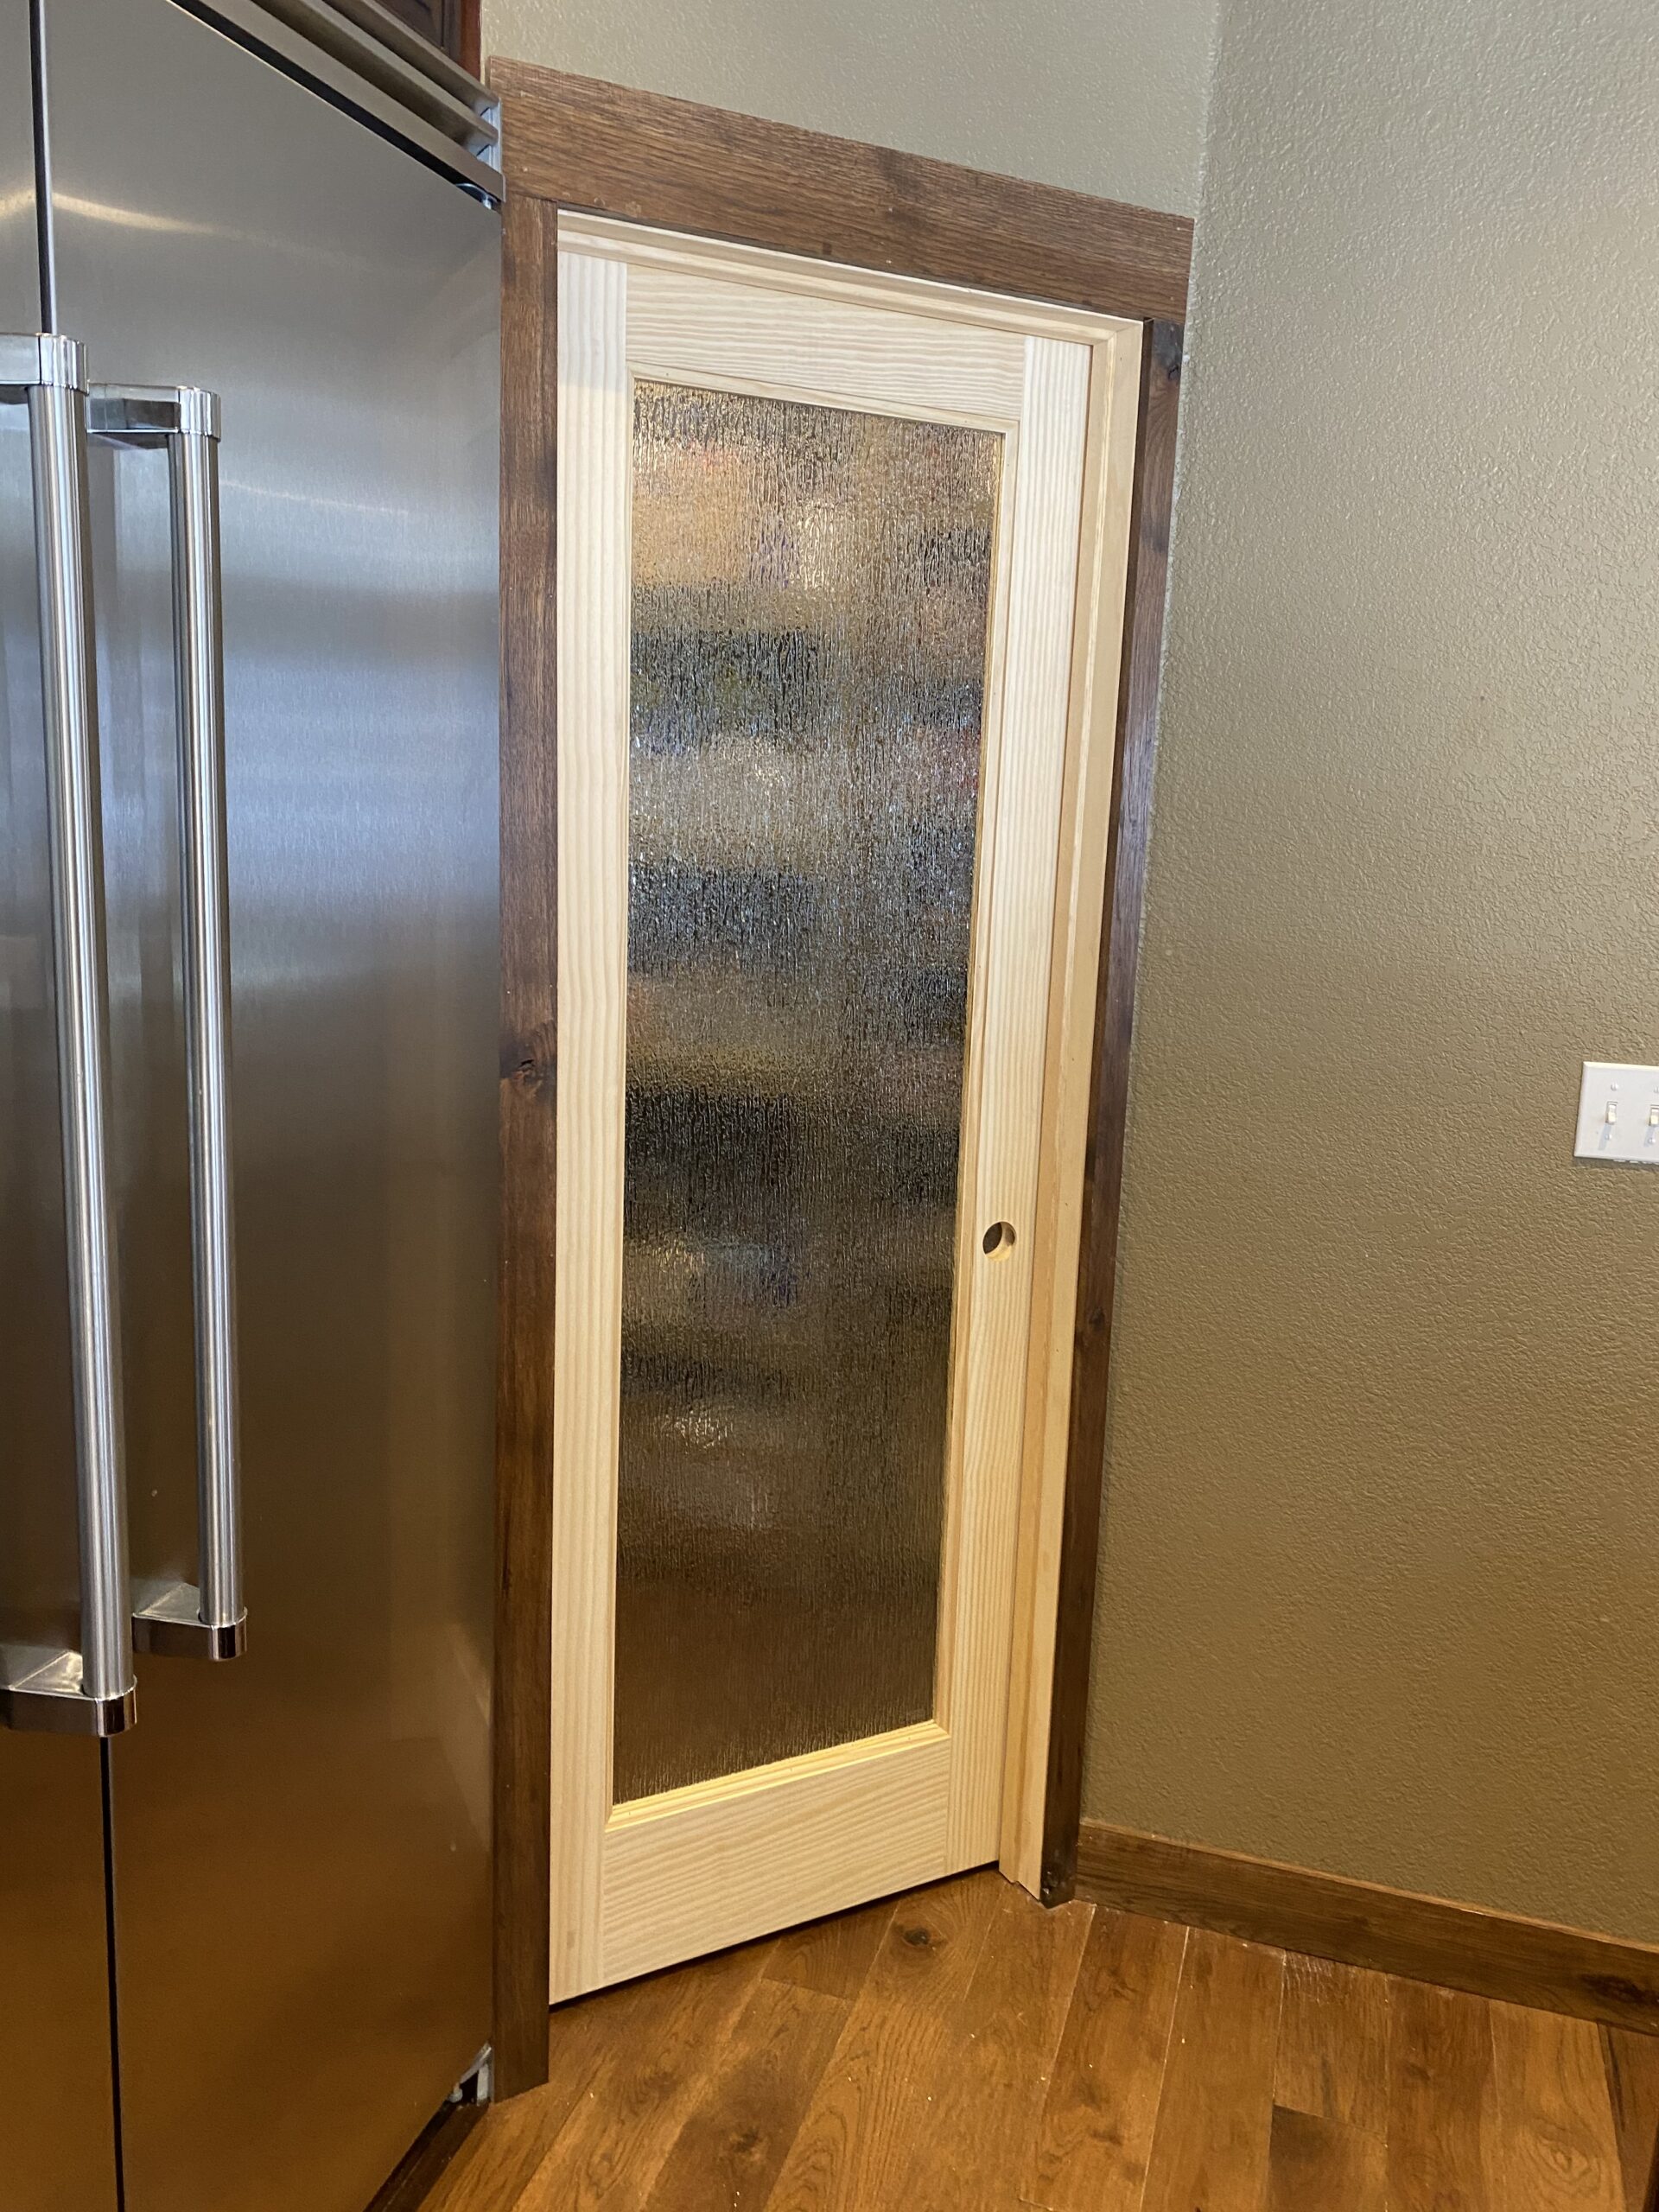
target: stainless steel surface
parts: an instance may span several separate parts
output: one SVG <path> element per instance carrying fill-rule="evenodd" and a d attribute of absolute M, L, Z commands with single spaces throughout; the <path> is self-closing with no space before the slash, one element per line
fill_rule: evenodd
<path fill-rule="evenodd" d="M 86 1690 L 81 1655 L 77 1651 L 13 1643 L 0 1645 L 0 1726 L 16 1730 L 106 1739 L 131 1727 L 137 1717 L 136 1689 L 95 1694 Z"/>
<path fill-rule="evenodd" d="M 615 1797 L 627 1801 L 922 1721 L 933 1713 L 957 1193 L 983 683 L 1001 439 L 991 431 L 639 380 L 634 391 L 626 1100 L 613 1764 Z"/>
<path fill-rule="evenodd" d="M 109 1736 L 133 1720 L 134 1681 L 127 1574 L 124 1471 L 108 1162 L 108 1061 L 96 683 L 92 646 L 85 368 L 81 346 L 56 334 L 0 336 L 0 401 L 26 404 L 29 424 L 49 870 L 79 1561 L 78 1652 L 14 1643 L 0 1649 L 0 1721 L 11 1727 Z"/>
<path fill-rule="evenodd" d="M 499 162 L 493 150 L 499 142 L 498 105 L 486 88 L 372 0 L 260 0 L 261 5 L 483 159 Z"/>
<path fill-rule="evenodd" d="M 221 411 L 217 394 L 198 387 L 135 385 L 96 383 L 88 391 L 88 435 L 101 442 L 142 450 L 168 450 L 181 437 L 216 442 L 220 435 Z"/>
<path fill-rule="evenodd" d="M 492 2100 L 493 2083 L 493 2056 L 492 2046 L 486 2044 L 478 2052 L 452 2090 L 446 2101 L 449 2106 L 488 2104 Z"/>
<path fill-rule="evenodd" d="M 223 1661 L 240 1657 L 246 1649 L 246 1611 L 226 1623 L 207 1620 L 200 1585 L 195 1582 L 143 1580 L 133 1586 L 135 1647 L 145 1655 Z"/>
<path fill-rule="evenodd" d="M 221 394 L 220 499 L 244 1535 L 256 1631 L 236 1666 L 186 1666 L 141 1656 L 143 1726 L 111 1748 L 129 2212 L 360 2212 L 488 2035 L 488 1737 L 495 1173 L 498 218 L 450 181 L 168 0 L 48 0 L 62 320 L 85 337 L 99 372 L 147 384 L 197 383 Z M 195 1573 L 195 1427 L 169 500 L 153 454 L 100 448 L 92 454 L 99 651 L 106 734 L 105 810 L 134 1568 L 147 1584 L 189 1584 Z"/>
<path fill-rule="evenodd" d="M 25 410 L 0 406 L 0 1638 L 64 1651 L 77 1639 L 78 1534 L 59 1112 L 30 447 Z M 98 1745 L 92 1741 L 0 1730 L 0 2198 L 10 2212 L 112 2212 L 115 2188 Z M 0 0 L 0 329 L 34 330 L 43 321 L 37 250 L 29 16 L 23 0 Z"/>
<path fill-rule="evenodd" d="M 342 21 L 327 43 L 314 35 L 324 10 L 295 0 L 284 0 L 275 10 L 260 0 L 176 0 L 176 4 L 196 11 L 203 21 L 266 54 L 299 79 L 320 86 L 331 99 L 346 101 L 376 127 L 392 134 L 423 158 L 480 194 L 496 200 L 503 190 L 494 141 L 496 103 L 481 114 L 453 100 Z M 395 91 L 378 80 L 387 63 L 401 73 Z M 283 18 L 289 15 L 308 19 L 303 30 Z"/>
<path fill-rule="evenodd" d="M 43 312 L 40 275 L 32 105 L 33 76 L 29 0 L 5 0 L 0 10 L 0 329 L 30 331 L 49 320 Z"/>
<path fill-rule="evenodd" d="M 0 334 L 0 397 L 9 404 L 26 404 L 35 388 L 44 385 L 79 389 L 84 395 L 86 382 L 84 348 L 71 340 L 45 332 L 29 330 Z"/>
<path fill-rule="evenodd" d="M 0 2005 L 0 2059 L 6 2087 L 0 2097 L 0 2201 L 9 2212 L 117 2212 L 99 1746 L 63 1737 L 8 1734 L 0 1738 L 0 1958 L 3 1959 L 4 2005 Z"/>
<path fill-rule="evenodd" d="M 486 86 L 442 50 L 377 0 L 265 0 L 265 4 L 342 16 L 394 50 L 418 71 L 482 112 L 494 106 L 494 98 Z"/>
<path fill-rule="evenodd" d="M 165 451 L 169 474 L 185 1056 L 190 1117 L 189 1143 L 196 1383 L 197 1573 L 194 1585 L 169 1582 L 135 1596 L 134 1636 L 139 1648 L 153 1654 L 224 1659 L 240 1656 L 246 1644 L 241 1573 L 234 1239 L 230 1111 L 230 966 L 224 757 L 224 692 L 218 461 L 220 411 L 216 394 L 196 387 L 97 387 L 88 401 L 92 435 L 118 447 Z"/>

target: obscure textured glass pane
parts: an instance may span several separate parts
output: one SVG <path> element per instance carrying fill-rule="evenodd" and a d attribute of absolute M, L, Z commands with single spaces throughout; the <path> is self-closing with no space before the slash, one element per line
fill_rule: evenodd
<path fill-rule="evenodd" d="M 619 1802 L 919 1721 L 933 1712 L 957 1189 L 984 668 L 1001 439 L 990 431 L 641 382 L 634 404 L 626 1125 L 614 1787 Z"/>

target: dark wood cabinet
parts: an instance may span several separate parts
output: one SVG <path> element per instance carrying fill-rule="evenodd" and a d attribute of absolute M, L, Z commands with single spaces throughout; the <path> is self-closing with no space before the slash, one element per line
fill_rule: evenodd
<path fill-rule="evenodd" d="M 381 0 L 391 14 L 425 37 L 466 67 L 476 73 L 480 66 L 480 0 Z"/>

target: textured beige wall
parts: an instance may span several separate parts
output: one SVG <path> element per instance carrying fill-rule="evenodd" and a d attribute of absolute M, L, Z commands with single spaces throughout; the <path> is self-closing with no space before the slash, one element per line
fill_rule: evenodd
<path fill-rule="evenodd" d="M 1230 0 L 1212 93 L 1166 685 L 1135 1057 L 1086 1807 L 1097 1818 L 1659 1940 L 1659 1179 L 1569 1160 L 1581 1058 L 1659 1058 L 1659 12 L 1646 0 Z"/>
<path fill-rule="evenodd" d="M 913 151 L 1185 213 L 1193 209 L 1216 0 L 841 0 L 830 6 L 816 0 L 483 0 L 484 50 Z"/>

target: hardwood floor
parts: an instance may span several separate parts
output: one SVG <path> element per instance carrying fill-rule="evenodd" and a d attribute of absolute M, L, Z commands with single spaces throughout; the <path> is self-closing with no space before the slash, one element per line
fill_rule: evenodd
<path fill-rule="evenodd" d="M 552 2015 L 549 2085 L 492 2113 L 474 2130 L 428 2202 L 426 2212 L 1643 2212 L 1659 2112 L 1659 2039 L 1270 1949 L 1224 1936 L 1077 1903 L 1051 1912 L 986 1871 L 580 2000 Z"/>

